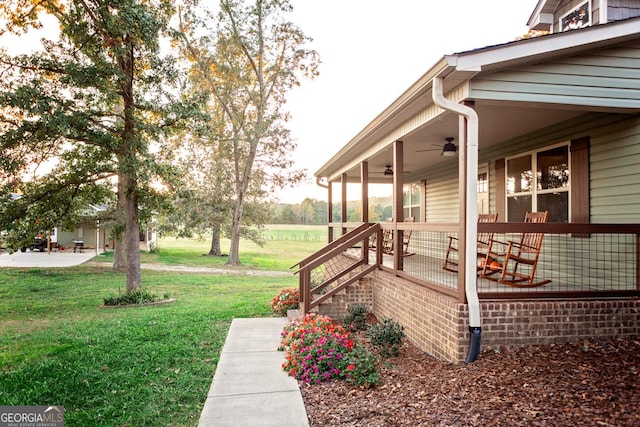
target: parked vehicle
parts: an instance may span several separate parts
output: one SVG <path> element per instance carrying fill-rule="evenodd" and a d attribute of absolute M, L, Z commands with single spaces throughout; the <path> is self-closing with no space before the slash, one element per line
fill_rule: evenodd
<path fill-rule="evenodd" d="M 21 247 L 20 250 L 22 252 L 26 252 L 27 248 L 31 250 L 32 251 L 39 250 L 40 252 L 44 252 L 47 246 L 47 242 L 46 240 L 39 237 L 36 237 L 31 245 Z"/>

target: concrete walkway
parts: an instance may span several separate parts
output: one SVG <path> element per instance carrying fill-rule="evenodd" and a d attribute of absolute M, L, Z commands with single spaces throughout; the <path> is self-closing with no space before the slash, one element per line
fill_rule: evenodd
<path fill-rule="evenodd" d="M 64 251 L 40 252 L 27 250 L 25 253 L 18 251 L 11 254 L 5 251 L 0 252 L 0 267 L 13 267 L 17 268 L 26 267 L 66 267 L 79 265 L 98 255 L 95 250 L 86 250 L 82 252 Z"/>
<path fill-rule="evenodd" d="M 284 353 L 277 351 L 280 338 L 280 333 L 287 322 L 287 318 L 257 318 L 253 319 L 234 319 L 229 330 L 199 422 L 199 427 L 220 426 L 247 427 L 270 426 L 286 427 L 309 426 L 305 408 L 297 381 L 285 373 L 281 366 L 284 361 Z"/>

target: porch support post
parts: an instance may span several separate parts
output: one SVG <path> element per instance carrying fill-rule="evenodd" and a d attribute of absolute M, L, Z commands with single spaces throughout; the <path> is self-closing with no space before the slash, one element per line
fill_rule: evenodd
<path fill-rule="evenodd" d="M 364 222 L 368 222 L 369 214 L 368 210 L 369 210 L 368 184 L 368 162 L 364 161 L 361 164 L 361 192 L 362 196 L 361 203 L 361 212 L 362 216 L 361 221 Z"/>
<path fill-rule="evenodd" d="M 398 229 L 397 225 L 404 221 L 403 198 L 403 162 L 403 141 L 395 141 L 393 148 L 393 213 L 395 224 L 393 244 L 394 262 L 394 269 L 397 271 L 403 271 L 402 243 L 403 239 L 403 231 Z"/>
<path fill-rule="evenodd" d="M 368 162 L 364 160 L 361 164 L 361 221 L 364 223 L 368 223 L 369 213 L 368 180 Z M 369 240 L 365 238 L 362 245 L 362 259 L 364 259 L 366 264 L 368 264 Z"/>
<path fill-rule="evenodd" d="M 347 221 L 347 174 L 343 173 L 341 176 L 341 221 L 343 224 L 341 234 L 342 235 L 346 234 L 347 231 L 344 225 Z"/>
<path fill-rule="evenodd" d="M 332 182 L 328 182 L 327 190 L 328 192 L 327 216 L 329 225 L 328 230 L 328 243 L 331 243 L 334 239 L 334 230 L 331 225 L 333 221 L 333 191 L 332 193 L 333 184 Z"/>

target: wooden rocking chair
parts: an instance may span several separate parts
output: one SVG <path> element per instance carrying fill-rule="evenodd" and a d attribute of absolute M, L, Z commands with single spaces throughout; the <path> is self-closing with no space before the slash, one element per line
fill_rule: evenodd
<path fill-rule="evenodd" d="M 488 255 L 492 257 L 492 263 L 486 262 L 482 273 L 482 277 L 512 286 L 517 287 L 535 287 L 542 286 L 551 282 L 551 280 L 543 280 L 538 282 L 534 282 L 537 265 L 542 245 L 544 234 L 540 233 L 527 232 L 523 233 L 519 242 L 510 241 L 506 244 L 501 242 L 495 242 L 506 246 L 508 250 L 503 254 L 497 253 L 493 251 Z M 548 211 L 542 212 L 530 212 L 526 214 L 524 223 L 546 223 L 548 215 Z M 499 279 L 490 276 L 500 274 Z M 499 263 L 499 258 L 502 258 L 503 262 Z"/>
<path fill-rule="evenodd" d="M 384 254 L 393 255 L 394 237 L 394 230 L 384 230 L 383 235 L 382 250 Z M 404 230 L 402 234 L 403 239 L 401 247 L 402 249 L 402 256 L 404 257 L 411 256 L 415 254 L 408 251 L 411 235 L 411 230 Z M 405 219 L 405 222 L 414 222 L 414 217 L 409 217 Z M 387 220 L 392 222 L 392 219 Z"/>
<path fill-rule="evenodd" d="M 389 247 L 392 251 L 393 241 L 392 239 L 393 235 L 393 230 L 382 230 L 382 238 L 381 247 L 383 252 L 386 253 Z M 373 234 L 370 239 L 369 248 L 372 251 L 376 251 L 378 244 L 376 234 Z M 393 218 L 389 218 L 385 221 L 389 223 L 393 222 Z"/>
<path fill-rule="evenodd" d="M 493 238 L 493 233 L 478 233 L 477 246 L 478 271 L 482 270 L 491 250 Z M 458 271 L 458 238 L 453 236 L 449 236 L 449 241 L 445 258 L 444 264 L 442 268 L 447 271 L 456 272 Z M 491 213 L 489 214 L 480 214 L 478 217 L 478 223 L 497 223 L 498 213 Z"/>

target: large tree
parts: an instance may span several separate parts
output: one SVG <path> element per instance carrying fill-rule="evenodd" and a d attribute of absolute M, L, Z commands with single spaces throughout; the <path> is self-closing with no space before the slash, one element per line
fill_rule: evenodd
<path fill-rule="evenodd" d="M 232 219 L 235 206 L 233 164 L 229 141 L 219 137 L 224 133 L 219 123 L 223 122 L 219 115 L 211 110 L 212 104 L 203 106 L 205 124 L 193 120 L 188 134 L 181 135 L 163 150 L 179 171 L 183 186 L 172 193 L 173 208 L 165 212 L 160 221 L 160 231 L 180 237 L 191 237 L 204 238 L 206 234 L 211 236 L 211 244 L 207 255 L 216 256 L 224 255 L 221 248 L 221 237 L 231 238 Z M 240 236 L 261 245 L 265 244 L 262 235 L 263 226 L 272 216 L 271 204 L 267 203 L 269 196 L 263 185 L 264 179 L 263 175 L 255 174 L 246 192 Z"/>
<path fill-rule="evenodd" d="M 310 40 L 284 16 L 293 9 L 287 0 L 254 0 L 250 3 L 242 0 L 221 0 L 215 28 L 198 37 L 206 25 L 199 26 L 194 13 L 184 13 L 183 32 L 187 34 L 185 49 L 194 65 L 192 72 L 193 80 L 210 95 L 210 111 L 220 112 L 212 122 L 216 129 L 209 136 L 217 141 L 218 153 L 223 155 L 231 175 L 231 191 L 226 197 L 234 203 L 231 215 L 231 240 L 228 264 L 239 264 L 239 243 L 243 230 L 243 222 L 250 204 L 258 208 L 260 190 L 270 192 L 298 182 L 304 173 L 292 169 L 293 164 L 289 155 L 296 147 L 286 126 L 288 115 L 284 110 L 285 95 L 293 87 L 299 85 L 301 78 L 313 78 L 317 73 L 317 54 L 305 46 Z"/>
<path fill-rule="evenodd" d="M 127 291 L 141 286 L 139 247 L 140 205 L 150 209 L 157 198 L 153 183 L 161 181 L 164 170 L 157 162 L 149 146 L 172 128 L 185 111 L 168 91 L 174 89 L 178 77 L 173 60 L 161 53 L 161 37 L 168 32 L 170 20 L 174 13 L 172 0 L 13 0 L 0 3 L 0 14 L 7 18 L 5 30 L 18 34 L 40 26 L 42 13 L 54 17 L 59 27 L 59 37 L 44 41 L 44 50 L 32 54 L 10 55 L 4 50 L 0 51 L 0 143 L 2 147 L 3 195 L 15 190 L 17 182 L 23 194 L 22 213 L 9 208 L 2 210 L 1 226 L 8 228 L 31 221 L 45 227 L 53 226 L 61 219 L 44 213 L 54 205 L 60 211 L 69 206 L 75 206 L 79 194 L 88 200 L 105 194 L 94 192 L 97 186 L 117 188 L 117 212 L 122 222 Z M 51 171 L 38 174 L 26 184 L 19 185 L 25 172 L 49 159 Z"/>

